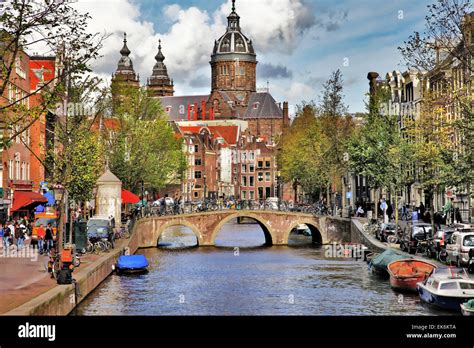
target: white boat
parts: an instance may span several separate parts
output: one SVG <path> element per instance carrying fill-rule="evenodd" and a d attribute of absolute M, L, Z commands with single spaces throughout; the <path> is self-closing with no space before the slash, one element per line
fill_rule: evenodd
<path fill-rule="evenodd" d="M 432 274 L 423 282 L 417 283 L 417 290 L 422 301 L 443 309 L 459 311 L 461 304 L 470 300 L 474 299 L 474 279 L 470 277 L 463 268 L 453 268 L 447 267 L 434 269 Z"/>

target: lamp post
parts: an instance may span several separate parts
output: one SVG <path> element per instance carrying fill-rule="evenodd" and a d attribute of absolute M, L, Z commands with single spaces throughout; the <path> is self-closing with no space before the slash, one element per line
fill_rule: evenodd
<path fill-rule="evenodd" d="M 53 186 L 54 193 L 56 201 L 58 202 L 59 200 L 59 221 L 57 227 L 57 233 L 56 237 L 57 245 L 57 253 L 59 254 L 61 251 L 63 242 L 64 226 L 64 213 L 65 203 L 64 201 L 66 197 L 65 192 L 65 190 L 63 186 L 59 184 Z"/>
<path fill-rule="evenodd" d="M 207 182 L 206 184 L 207 177 L 205 173 L 203 177 L 204 179 L 204 200 L 206 200 L 207 196 Z"/>

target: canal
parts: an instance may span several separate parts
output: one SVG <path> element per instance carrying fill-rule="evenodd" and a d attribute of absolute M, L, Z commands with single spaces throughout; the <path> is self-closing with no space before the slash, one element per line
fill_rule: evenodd
<path fill-rule="evenodd" d="M 330 258 L 325 257 L 325 247 L 311 246 L 311 237 L 296 234 L 292 236 L 288 246 L 264 247 L 264 233 L 257 224 L 238 224 L 234 221 L 223 227 L 216 240 L 217 247 L 194 248 L 190 246 L 196 243 L 196 237 L 185 227 L 174 227 L 167 230 L 159 241 L 160 247 L 140 250 L 149 260 L 150 266 L 148 274 L 129 276 L 111 275 L 76 308 L 71 315 L 438 315 L 451 313 L 438 311 L 420 303 L 417 295 L 401 295 L 391 290 L 388 280 L 384 280 L 369 273 L 365 262 L 352 259 Z"/>

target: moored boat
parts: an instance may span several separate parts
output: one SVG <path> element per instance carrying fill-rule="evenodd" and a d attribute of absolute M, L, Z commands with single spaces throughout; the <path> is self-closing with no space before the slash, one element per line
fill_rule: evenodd
<path fill-rule="evenodd" d="M 474 300 L 470 300 L 460 305 L 462 313 L 465 316 L 474 316 Z"/>
<path fill-rule="evenodd" d="M 148 267 L 148 261 L 144 255 L 139 254 L 137 255 L 124 255 L 119 257 L 116 266 L 116 270 L 120 273 L 135 273 L 146 272 Z"/>
<path fill-rule="evenodd" d="M 423 282 L 417 283 L 417 290 L 421 300 L 432 305 L 446 310 L 459 311 L 461 307 L 461 304 L 474 299 L 474 279 L 469 277 L 464 268 L 456 268 L 446 267 L 444 268 L 438 268 L 434 269 L 432 274 Z"/>
<path fill-rule="evenodd" d="M 437 266 L 425 261 L 416 259 L 402 259 L 391 262 L 387 267 L 388 272 L 390 276 L 390 284 L 393 289 L 400 291 L 404 291 L 417 292 L 417 283 L 425 280 Z"/>
<path fill-rule="evenodd" d="M 380 275 L 387 276 L 388 274 L 387 267 L 391 262 L 402 259 L 406 259 L 407 257 L 391 249 L 387 249 L 382 253 L 373 257 L 372 258 L 369 263 L 369 269 L 371 269 L 373 273 Z"/>

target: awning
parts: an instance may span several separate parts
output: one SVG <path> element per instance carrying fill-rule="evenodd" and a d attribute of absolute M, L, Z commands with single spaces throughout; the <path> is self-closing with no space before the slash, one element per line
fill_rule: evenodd
<path fill-rule="evenodd" d="M 13 198 L 13 203 L 11 211 L 13 212 L 19 210 L 23 208 L 32 208 L 39 204 L 47 203 L 48 199 L 42 195 L 38 193 L 29 191 L 14 191 Z"/>
<path fill-rule="evenodd" d="M 123 205 L 124 204 L 135 204 L 139 202 L 140 200 L 140 198 L 136 195 L 129 191 L 124 189 L 122 189 L 121 196 Z"/>

